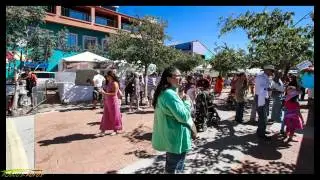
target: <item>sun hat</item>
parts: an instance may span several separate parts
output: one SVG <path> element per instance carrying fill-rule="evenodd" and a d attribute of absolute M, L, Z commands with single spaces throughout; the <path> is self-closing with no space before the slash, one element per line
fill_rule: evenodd
<path fill-rule="evenodd" d="M 275 70 L 275 67 L 272 65 L 265 65 L 263 68 L 263 69 L 268 70 Z"/>

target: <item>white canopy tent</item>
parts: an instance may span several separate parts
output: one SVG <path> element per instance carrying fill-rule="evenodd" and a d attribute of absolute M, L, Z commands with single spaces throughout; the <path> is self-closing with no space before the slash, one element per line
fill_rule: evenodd
<path fill-rule="evenodd" d="M 252 69 L 247 69 L 246 72 L 247 73 L 251 75 L 256 75 L 256 74 L 261 72 L 263 70 L 259 68 L 250 68 Z"/>
<path fill-rule="evenodd" d="M 64 58 L 62 60 L 58 67 L 59 69 L 57 80 L 59 79 L 61 83 L 58 83 L 58 88 L 60 96 L 62 102 L 69 103 L 84 101 L 91 101 L 93 97 L 93 86 L 86 83 L 87 79 L 92 80 L 96 69 L 105 70 L 111 66 L 112 66 L 113 62 L 106 58 L 87 51 L 88 52 L 81 53 L 70 57 Z"/>
<path fill-rule="evenodd" d="M 88 51 L 70 57 L 64 58 L 62 60 L 60 64 L 59 65 L 59 71 L 63 71 L 66 69 L 94 69 L 94 67 L 97 63 L 99 64 L 104 63 L 111 62 L 110 59 L 97 55 Z"/>
<path fill-rule="evenodd" d="M 209 63 L 208 65 L 204 66 L 206 65 L 200 65 L 194 68 L 193 71 L 198 72 L 196 73 L 201 73 L 209 75 L 212 77 L 217 77 L 219 74 L 220 73 L 212 69 L 212 67 Z"/>

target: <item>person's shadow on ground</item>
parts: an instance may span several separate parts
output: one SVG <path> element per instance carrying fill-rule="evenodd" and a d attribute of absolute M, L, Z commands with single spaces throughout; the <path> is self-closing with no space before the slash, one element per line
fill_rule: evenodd
<path fill-rule="evenodd" d="M 75 133 L 77 134 L 73 134 L 66 136 L 55 137 L 55 138 L 50 140 L 46 140 L 38 141 L 38 144 L 40 144 L 40 146 L 46 146 L 54 144 L 58 144 L 69 143 L 73 141 L 83 140 L 88 139 L 93 139 L 98 138 L 94 135 L 96 134 L 83 134 Z"/>

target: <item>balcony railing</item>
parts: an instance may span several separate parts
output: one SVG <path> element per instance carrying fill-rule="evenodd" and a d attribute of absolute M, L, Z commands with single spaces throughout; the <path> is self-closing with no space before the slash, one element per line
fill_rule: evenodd
<path fill-rule="evenodd" d="M 138 32 L 138 28 L 137 27 L 133 27 L 132 29 L 132 25 L 124 23 L 121 24 L 121 29 L 123 29 L 129 31 L 133 33 L 136 32 Z"/>
<path fill-rule="evenodd" d="M 107 26 L 116 27 L 116 21 L 106 18 L 98 16 L 96 16 L 95 19 L 95 23 L 98 24 Z"/>
<path fill-rule="evenodd" d="M 128 30 L 128 31 L 132 31 L 132 25 L 126 23 L 122 23 L 121 25 L 121 29 Z"/>
<path fill-rule="evenodd" d="M 72 18 L 81 20 L 91 22 L 91 16 L 87 13 L 75 10 L 69 8 L 61 7 L 61 14 L 64 16 Z"/>

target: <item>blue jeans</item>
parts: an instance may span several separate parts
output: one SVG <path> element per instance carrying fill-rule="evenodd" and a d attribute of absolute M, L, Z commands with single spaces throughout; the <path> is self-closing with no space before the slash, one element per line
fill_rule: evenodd
<path fill-rule="evenodd" d="M 183 173 L 184 167 L 184 163 L 186 155 L 186 152 L 179 154 L 178 154 L 167 152 L 166 155 L 166 159 L 165 170 L 167 174 Z"/>
<path fill-rule="evenodd" d="M 242 122 L 243 120 L 244 105 L 246 103 L 242 102 L 237 102 L 236 109 L 236 113 L 235 120 L 239 122 Z"/>
<path fill-rule="evenodd" d="M 257 132 L 258 136 L 265 136 L 266 131 L 267 117 L 267 109 L 268 103 L 267 105 L 267 100 L 266 98 L 266 102 L 264 106 L 259 106 L 258 108 L 258 95 L 255 95 L 255 100 L 257 108 L 258 116 L 258 125 Z"/>

